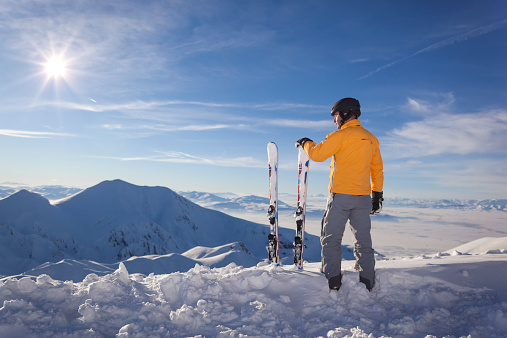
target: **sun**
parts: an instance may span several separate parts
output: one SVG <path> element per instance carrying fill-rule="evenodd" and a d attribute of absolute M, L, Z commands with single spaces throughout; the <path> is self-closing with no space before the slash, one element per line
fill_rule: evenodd
<path fill-rule="evenodd" d="M 48 76 L 53 78 L 64 77 L 66 72 L 66 65 L 62 58 L 58 57 L 54 57 L 50 59 L 49 59 L 45 65 L 45 71 Z"/>

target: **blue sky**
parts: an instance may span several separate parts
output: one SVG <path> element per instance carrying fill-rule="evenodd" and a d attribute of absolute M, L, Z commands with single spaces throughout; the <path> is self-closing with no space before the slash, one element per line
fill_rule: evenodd
<path fill-rule="evenodd" d="M 381 144 L 385 175 L 384 193 L 388 197 L 481 199 L 507 197 L 507 1 L 100 1 L 42 1 L 8 0 L 0 2 L 0 160 L 0 182 L 20 182 L 30 184 L 56 184 L 87 187 L 108 179 L 119 178 L 139 185 L 161 185 L 176 190 L 262 194 L 268 189 L 266 143 L 276 141 L 280 152 L 280 193 L 297 193 L 297 153 L 293 142 L 307 136 L 318 142 L 335 129 L 329 110 L 342 97 L 355 97 L 362 103 L 362 124 L 377 136 Z M 310 165 L 309 194 L 327 193 L 329 162 Z M 54 56 L 64 62 L 64 75 L 50 78 L 45 65 Z"/>

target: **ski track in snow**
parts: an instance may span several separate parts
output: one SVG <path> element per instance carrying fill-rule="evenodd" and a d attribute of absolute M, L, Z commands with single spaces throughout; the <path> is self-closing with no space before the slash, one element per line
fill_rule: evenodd
<path fill-rule="evenodd" d="M 344 261 L 344 275 L 342 288 L 337 292 L 328 290 L 326 278 L 318 271 L 319 263 L 307 263 L 304 270 L 298 270 L 291 266 L 278 266 L 261 263 L 254 267 L 244 268 L 233 263 L 221 268 L 213 268 L 197 265 L 189 271 L 155 275 L 130 274 L 122 263 L 114 273 L 100 277 L 90 273 L 81 283 L 53 280 L 47 275 L 10 277 L 0 280 L 0 337 L 174 337 L 189 336 L 238 337 L 242 336 L 357 337 L 503 337 L 507 336 L 507 253 L 504 249 L 495 254 L 468 255 L 444 254 L 428 257 L 383 260 L 377 261 L 377 284 L 373 292 L 369 292 L 358 281 L 358 272 L 353 271 L 354 261 Z"/>

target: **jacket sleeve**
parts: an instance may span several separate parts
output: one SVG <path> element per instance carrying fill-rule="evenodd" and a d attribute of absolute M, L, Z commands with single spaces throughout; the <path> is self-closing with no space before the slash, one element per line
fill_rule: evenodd
<path fill-rule="evenodd" d="M 334 138 L 336 137 L 334 133 L 330 133 L 332 134 L 327 135 L 326 139 L 321 142 L 321 143 L 317 145 L 312 141 L 307 142 L 303 145 L 306 152 L 311 159 L 316 162 L 323 162 L 334 155 L 337 149 L 337 144 Z M 333 138 L 333 140 L 330 139 Z"/>
<path fill-rule="evenodd" d="M 379 147 L 378 141 L 377 140 L 372 160 L 370 175 L 371 175 L 372 191 L 383 192 L 383 183 L 384 179 L 383 170 L 383 163 L 382 158 Z"/>

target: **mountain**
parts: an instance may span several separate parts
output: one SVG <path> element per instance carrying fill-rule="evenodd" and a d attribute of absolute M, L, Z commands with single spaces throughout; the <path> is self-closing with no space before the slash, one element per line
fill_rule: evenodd
<path fill-rule="evenodd" d="M 44 197 L 49 200 L 57 200 L 68 197 L 81 191 L 83 189 L 58 185 L 53 185 L 31 186 L 25 184 L 17 183 L 4 182 L 0 184 L 0 199 L 7 197 L 21 190 L 25 190 L 36 193 Z"/>
<path fill-rule="evenodd" d="M 90 261 L 109 264 L 140 256 L 182 254 L 198 246 L 212 248 L 243 242 L 246 253 L 254 258 L 243 261 L 253 264 L 267 257 L 265 246 L 269 230 L 267 226 L 254 223 L 201 207 L 165 187 L 141 187 L 119 180 L 103 182 L 53 204 L 40 195 L 22 190 L 0 201 L 0 254 L 10 259 L 0 263 L 0 274 L 7 275 L 18 274 L 47 262 L 54 263 L 63 260 Z M 320 243 L 316 236 L 307 235 L 305 258 L 310 261 L 318 261 L 320 257 Z M 282 256 L 290 260 L 294 230 L 280 229 Z"/>
<path fill-rule="evenodd" d="M 191 192 L 178 192 L 184 197 L 202 206 L 216 210 L 225 211 L 259 212 L 266 213 L 269 202 L 269 198 L 252 195 L 245 196 L 221 197 L 214 194 L 202 192 L 193 191 Z M 286 211 L 293 211 L 293 208 L 279 199 L 279 212 Z"/>
<path fill-rule="evenodd" d="M 469 210 L 490 210 L 507 211 L 507 199 L 496 199 L 474 200 L 461 200 L 451 199 L 429 200 L 419 200 L 403 198 L 386 198 L 384 203 L 396 206 L 405 206 L 423 208 L 448 209 Z"/>
<path fill-rule="evenodd" d="M 202 192 L 193 191 L 191 192 L 178 192 L 183 196 L 196 203 L 207 208 L 227 212 L 266 212 L 270 200 L 266 197 L 261 197 L 253 195 L 245 196 L 220 197 L 214 194 Z M 451 200 L 447 199 L 435 200 L 422 200 L 403 198 L 392 198 L 386 197 L 384 203 L 384 207 L 405 207 L 466 210 L 494 210 L 507 212 L 507 199 L 466 200 Z M 317 218 L 321 218 L 326 204 L 327 196 L 321 195 L 313 195 L 308 197 L 307 206 L 307 217 Z M 279 202 L 279 212 L 289 214 L 294 212 L 297 198 L 297 196 L 286 194 L 281 194 Z M 294 204 L 288 204 L 281 200 L 294 201 Z"/>

